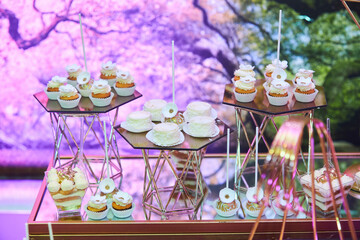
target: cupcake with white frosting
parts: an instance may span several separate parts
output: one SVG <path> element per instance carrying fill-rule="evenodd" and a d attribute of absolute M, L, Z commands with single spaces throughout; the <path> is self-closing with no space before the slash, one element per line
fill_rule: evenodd
<path fill-rule="evenodd" d="M 249 102 L 253 101 L 256 95 L 257 91 L 255 87 L 255 85 L 256 79 L 253 77 L 249 75 L 248 76 L 242 77 L 237 81 L 235 83 L 235 87 L 234 92 L 236 100 L 240 102 Z"/>
<path fill-rule="evenodd" d="M 129 96 L 133 94 L 135 90 L 135 85 L 134 80 L 131 74 L 127 71 L 124 71 L 120 70 L 116 72 L 116 82 L 113 86 L 115 90 L 119 96 Z"/>
<path fill-rule="evenodd" d="M 81 95 L 77 92 L 76 88 L 71 85 L 67 84 L 69 85 L 60 86 L 59 90 L 60 92 L 60 93 L 57 99 L 62 108 L 72 108 L 77 107 L 80 101 L 81 97 Z"/>
<path fill-rule="evenodd" d="M 294 91 L 294 95 L 297 101 L 301 102 L 305 102 L 305 103 L 314 101 L 315 98 L 318 92 L 318 91 L 315 87 L 315 85 L 310 77 L 304 78 L 305 77 L 301 77 L 297 79 L 296 89 Z"/>
<path fill-rule="evenodd" d="M 316 71 L 304 69 L 298 69 L 300 70 L 296 73 L 293 83 L 296 84 L 297 84 L 297 80 L 302 77 L 305 78 L 310 78 L 313 83 L 316 82 L 313 79 L 313 73 Z"/>
<path fill-rule="evenodd" d="M 113 61 L 109 61 L 105 63 L 102 63 L 102 67 L 100 71 L 101 72 L 100 79 L 102 80 L 106 80 L 110 86 L 113 86 L 116 80 L 116 73 L 117 69 L 116 67 L 116 63 L 111 62 Z"/>
<path fill-rule="evenodd" d="M 107 81 L 103 80 L 98 80 L 97 82 L 96 80 L 91 88 L 91 94 L 89 97 L 92 102 L 95 106 L 102 107 L 110 105 L 112 99 L 114 95 L 115 94 L 111 92 L 111 88 Z"/>
<path fill-rule="evenodd" d="M 118 218 L 126 218 L 131 216 L 132 212 L 134 209 L 133 198 L 127 193 L 119 190 L 113 197 L 112 210 L 113 214 Z"/>
<path fill-rule="evenodd" d="M 233 79 L 235 82 L 239 80 L 240 80 L 241 77 L 252 76 L 250 77 L 255 77 L 254 67 L 248 64 L 240 64 L 239 69 L 235 70 L 234 74 L 234 78 Z"/>
<path fill-rule="evenodd" d="M 280 106 L 286 105 L 288 101 L 290 96 L 288 93 L 288 89 L 290 86 L 287 82 L 283 81 L 275 80 L 271 82 L 271 85 L 269 90 L 267 93 L 267 95 L 269 102 L 271 105 Z"/>
<path fill-rule="evenodd" d="M 109 209 L 107 206 L 107 201 L 105 196 L 101 196 L 98 194 L 96 195 L 91 197 L 85 209 L 86 212 L 89 218 L 96 220 L 98 220 L 102 219 L 106 217 L 109 210 Z"/>
<path fill-rule="evenodd" d="M 76 64 L 72 64 L 67 66 L 66 65 L 66 70 L 68 74 L 67 81 L 68 79 L 68 83 L 75 87 L 77 84 L 77 78 L 78 76 L 81 72 L 82 71 L 80 66 Z"/>
<path fill-rule="evenodd" d="M 55 76 L 48 82 L 45 92 L 50 100 L 57 100 L 58 95 L 59 97 L 60 92 L 59 90 L 60 86 L 64 86 L 67 82 L 67 79 L 63 77 Z"/>

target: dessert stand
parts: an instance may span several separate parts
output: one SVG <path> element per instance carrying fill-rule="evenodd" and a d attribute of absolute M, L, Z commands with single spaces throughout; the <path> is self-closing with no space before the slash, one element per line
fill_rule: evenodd
<path fill-rule="evenodd" d="M 119 107 L 136 99 L 142 96 L 137 90 L 132 96 L 125 97 L 121 97 L 115 94 L 109 106 L 103 107 L 98 107 L 94 106 L 89 98 L 82 98 L 79 103 L 78 107 L 70 109 L 61 108 L 60 104 L 56 101 L 48 99 L 45 92 L 40 92 L 33 95 L 36 99 L 50 115 L 51 125 L 53 131 L 54 141 L 54 151 L 53 155 L 54 163 L 53 167 L 57 167 L 76 164 L 77 159 L 83 160 L 85 167 L 89 174 L 89 179 L 93 180 L 90 185 L 96 186 L 104 176 L 106 170 L 104 157 L 97 157 L 97 158 L 86 156 L 83 150 L 85 141 L 91 132 L 95 138 L 99 145 L 104 151 L 108 150 L 111 169 L 114 170 L 111 178 L 119 180 L 119 186 L 121 185 L 122 177 L 122 169 L 120 161 L 120 156 L 116 138 L 113 127 L 116 123 L 119 111 Z M 104 118 L 109 122 L 110 132 L 108 139 L 108 149 L 105 149 L 100 139 L 103 137 L 104 127 L 100 118 Z M 80 120 L 80 137 L 78 141 L 76 140 L 74 130 L 71 130 L 68 123 L 70 118 L 76 118 Z M 71 159 L 65 159 L 61 158 L 60 148 L 64 138 L 72 154 Z M 100 171 L 95 171 L 91 162 L 96 162 L 102 165 Z M 101 132 L 97 133 L 95 122 L 98 122 Z M 113 119 L 108 112 L 113 110 L 116 110 Z M 75 150 L 72 148 L 75 144 Z"/>
<path fill-rule="evenodd" d="M 294 85 L 289 81 L 290 86 L 289 90 L 290 98 L 286 106 L 274 106 L 270 104 L 266 96 L 266 93 L 263 86 L 264 80 L 257 80 L 255 86 L 257 90 L 257 93 L 254 101 L 247 103 L 238 102 L 234 95 L 234 84 L 227 84 L 224 91 L 223 104 L 229 105 L 235 107 L 235 113 L 238 137 L 237 138 L 237 152 L 235 172 L 235 188 L 239 191 L 241 182 L 241 176 L 255 150 L 255 136 L 251 139 L 248 129 L 245 126 L 244 112 L 248 113 L 253 124 L 253 128 L 259 127 L 259 140 L 262 140 L 269 152 L 270 146 L 264 135 L 265 130 L 271 123 L 277 132 L 278 128 L 274 119 L 279 116 L 288 116 L 296 114 L 301 114 L 310 118 L 311 126 L 315 109 L 318 109 L 327 106 L 324 90 L 320 85 L 315 87 L 319 91 L 314 101 L 309 103 L 302 103 L 297 101 L 293 95 Z M 248 145 L 248 149 L 243 161 L 241 161 L 240 154 L 240 129 L 242 128 Z M 302 159 L 307 166 L 303 155 L 301 152 Z M 308 162 L 310 156 L 308 154 Z M 310 144 L 309 146 L 309 153 L 310 151 Z"/>
<path fill-rule="evenodd" d="M 178 145 L 166 147 L 157 146 L 150 142 L 146 137 L 146 133 L 132 133 L 119 126 L 115 127 L 116 131 L 135 149 L 141 149 L 145 165 L 145 169 L 143 189 L 143 195 L 142 202 L 144 209 L 145 218 L 150 221 L 152 212 L 161 216 L 161 219 L 168 219 L 169 217 L 181 214 L 187 214 L 189 219 L 197 219 L 198 212 L 200 220 L 202 217 L 202 211 L 204 199 L 208 191 L 200 169 L 201 164 L 208 145 L 220 139 L 226 135 L 226 129 L 229 127 L 217 118 L 217 125 L 221 132 L 216 136 L 212 138 L 194 138 L 184 133 L 185 138 L 184 142 Z M 179 151 L 186 151 L 186 156 L 183 160 L 183 167 L 180 167 L 179 164 L 174 164 L 173 154 Z M 170 180 L 162 181 L 162 175 L 164 172 L 164 165 L 169 168 L 175 179 Z M 195 190 L 190 188 L 186 183 L 190 175 L 194 176 L 194 180 L 196 184 Z M 156 154 L 156 162 L 153 167 L 150 161 L 150 150 L 159 150 Z M 169 186 L 169 182 L 175 182 Z"/>

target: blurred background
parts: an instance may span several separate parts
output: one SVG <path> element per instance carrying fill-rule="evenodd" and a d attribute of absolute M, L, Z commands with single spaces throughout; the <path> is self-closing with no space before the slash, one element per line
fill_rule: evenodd
<path fill-rule="evenodd" d="M 88 0 L 21 0 L 17 1 L 3 0 L 0 4 L 0 73 L 2 77 L 0 83 L 0 178 L 5 179 L 41 179 L 52 154 L 54 144 L 49 116 L 32 95 L 43 90 L 50 79 L 55 75 L 66 76 L 65 66 L 75 63 L 84 67 L 78 13 L 82 14 L 85 44 L 89 71 L 95 79 L 99 79 L 101 63 L 110 60 L 117 63 L 118 68 L 129 70 L 134 77 L 138 91 L 142 93 L 143 97 L 120 108 L 119 124 L 129 112 L 141 109 L 144 101 L 159 97 L 171 102 L 171 40 L 175 40 L 176 100 L 180 109 L 184 109 L 189 102 L 195 100 L 208 101 L 218 112 L 218 117 L 235 128 L 234 108 L 221 104 L 225 84 L 230 83 L 234 71 L 242 62 L 254 65 L 258 80 L 262 78 L 265 68 L 276 56 L 278 19 L 278 10 L 283 9 L 283 18 L 281 48 L 281 59 L 290 62 L 287 71 L 290 80 L 300 68 L 314 69 L 316 84 L 324 86 L 328 105 L 325 109 L 315 111 L 315 117 L 324 120 L 331 118 L 331 133 L 338 151 L 354 152 L 360 150 L 360 31 L 344 8 L 340 0 L 300 0 L 296 1 L 276 0 L 148 0 L 118 1 Z M 140 154 L 124 142 L 119 145 L 122 154 Z M 225 141 L 208 148 L 210 152 L 225 152 Z M 360 13 L 360 4 L 349 4 L 355 14 Z M 86 147 L 96 152 L 97 148 L 90 138 Z M 269 127 L 265 135 L 270 140 L 276 132 Z M 79 127 L 79 121 L 74 120 L 69 124 L 74 131 Z M 278 118 L 276 122 L 281 123 L 285 118 Z M 231 149 L 235 152 L 235 140 Z"/>

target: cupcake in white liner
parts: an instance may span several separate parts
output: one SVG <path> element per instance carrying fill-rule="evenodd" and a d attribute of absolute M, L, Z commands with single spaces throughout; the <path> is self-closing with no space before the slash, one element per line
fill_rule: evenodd
<path fill-rule="evenodd" d="M 113 197 L 113 202 L 111 208 L 114 215 L 115 216 L 118 218 L 125 218 L 130 217 L 135 207 L 135 205 L 133 202 L 133 198 L 127 193 L 119 190 Z"/>
<path fill-rule="evenodd" d="M 288 64 L 286 60 L 282 61 L 280 61 L 276 59 L 274 59 L 271 64 L 267 65 L 265 71 L 264 76 L 266 81 L 263 85 L 266 91 L 268 91 L 271 85 L 272 80 L 274 79 L 272 75 L 276 68 L 280 68 L 284 70 L 288 67 Z"/>
<path fill-rule="evenodd" d="M 312 82 L 315 83 L 315 81 L 313 79 L 313 73 L 316 71 L 304 69 L 299 69 L 295 76 L 294 80 L 293 78 L 293 83 L 296 84 L 297 84 L 297 80 L 302 77 L 305 78 L 311 78 Z"/>
<path fill-rule="evenodd" d="M 270 104 L 272 105 L 279 106 L 283 106 L 287 104 L 290 97 L 290 96 L 288 93 L 288 89 L 290 85 L 287 82 L 278 80 L 274 80 L 273 82 L 272 80 L 271 86 L 268 92 L 266 93 Z"/>
<path fill-rule="evenodd" d="M 234 92 L 236 100 L 240 102 L 249 102 L 253 101 L 256 95 L 257 91 L 255 87 L 255 85 L 256 79 L 253 77 L 249 75 L 248 76 L 242 77 L 237 81 L 235 83 L 235 87 Z"/>
<path fill-rule="evenodd" d="M 280 216 L 284 216 L 284 210 L 287 204 L 293 205 L 293 196 L 290 194 L 289 193 L 288 200 L 285 199 L 285 195 L 284 190 L 280 190 L 276 198 L 272 203 L 273 209 L 275 210 L 276 214 Z M 292 211 L 289 210 L 291 209 L 288 209 L 287 214 L 287 216 L 291 216 L 295 213 Z M 293 208 L 292 206 L 291 208 Z"/>
<path fill-rule="evenodd" d="M 70 84 L 75 87 L 77 84 L 77 78 L 78 76 L 81 72 L 82 71 L 80 66 L 76 64 L 72 64 L 67 66 L 66 65 L 66 70 L 68 74 L 67 80 L 68 84 Z"/>
<path fill-rule="evenodd" d="M 234 75 L 233 81 L 234 83 L 239 80 L 240 80 L 240 78 L 248 76 L 255 77 L 254 67 L 248 64 L 240 64 L 239 69 L 235 70 Z"/>
<path fill-rule="evenodd" d="M 252 187 L 248 189 L 246 195 L 247 200 L 244 203 L 244 210 L 246 214 L 250 216 L 255 218 L 259 216 L 261 208 L 262 202 L 263 196 L 264 198 L 264 193 L 262 189 L 260 188 L 258 193 L 257 188 L 258 187 Z M 265 212 L 262 213 L 265 214 Z M 256 199 L 255 197 L 256 195 Z"/>
<path fill-rule="evenodd" d="M 112 61 L 109 61 L 105 63 L 102 63 L 102 67 L 100 71 L 101 72 L 100 79 L 100 80 L 104 80 L 107 81 L 110 86 L 112 86 L 115 84 L 116 80 L 116 73 L 117 69 L 116 67 L 116 63 L 112 63 Z"/>
<path fill-rule="evenodd" d="M 306 103 L 314 101 L 315 98 L 318 92 L 319 91 L 315 88 L 315 84 L 313 83 L 311 78 L 309 77 L 307 78 L 301 77 L 297 79 L 296 89 L 294 89 L 294 95 L 297 101 Z"/>
<path fill-rule="evenodd" d="M 76 87 L 80 93 L 83 97 L 89 97 L 89 96 L 91 93 L 91 89 L 93 82 L 93 81 L 91 78 L 90 73 L 86 72 L 81 72 L 77 78 L 77 83 Z"/>
<path fill-rule="evenodd" d="M 240 206 L 240 203 L 237 198 L 235 193 L 236 192 L 229 188 L 225 188 L 220 191 L 219 195 L 219 199 L 218 199 L 213 202 L 213 206 L 219 216 L 224 217 L 231 217 L 235 215 L 238 210 Z"/>
<path fill-rule="evenodd" d="M 99 220 L 100 220 L 106 217 L 108 213 L 109 209 L 107 205 L 107 201 L 105 196 L 101 196 L 98 194 L 94 196 L 91 196 L 90 200 L 86 206 L 85 210 L 87 214 L 90 219 Z"/>
<path fill-rule="evenodd" d="M 134 93 L 135 89 L 135 85 L 133 77 L 132 77 L 128 71 L 122 71 L 120 70 L 116 72 L 116 82 L 113 86 L 116 92 L 119 96 L 130 96 Z"/>
<path fill-rule="evenodd" d="M 57 99 L 62 108 L 73 108 L 77 107 L 80 101 L 81 97 L 81 95 L 77 92 L 76 88 L 71 85 L 67 84 L 69 85 L 60 86 L 59 91 L 60 89 L 60 94 Z"/>
<path fill-rule="evenodd" d="M 89 97 L 92 102 L 95 106 L 102 107 L 110 105 L 111 101 L 114 96 L 114 93 L 111 92 L 111 88 L 107 81 L 103 80 L 98 80 L 97 82 L 96 80 L 91 88 L 91 94 Z"/>
<path fill-rule="evenodd" d="M 67 83 L 67 79 L 63 77 L 55 76 L 48 82 L 47 87 L 45 90 L 46 95 L 47 95 L 50 100 L 57 100 L 57 98 L 60 94 L 59 88 L 61 87 L 59 86 L 63 86 Z"/>

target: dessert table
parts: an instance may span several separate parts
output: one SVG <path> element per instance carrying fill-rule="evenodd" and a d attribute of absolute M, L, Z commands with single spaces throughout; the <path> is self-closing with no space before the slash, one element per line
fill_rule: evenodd
<path fill-rule="evenodd" d="M 216 123 L 221 132 L 217 136 L 210 138 L 194 138 L 184 133 L 185 138 L 184 142 L 178 145 L 169 147 L 162 147 L 152 144 L 146 137 L 146 133 L 132 133 L 119 126 L 115 127 L 116 131 L 135 149 L 141 149 L 145 164 L 145 168 L 143 190 L 143 198 L 142 202 L 146 219 L 151 219 L 151 213 L 153 212 L 159 215 L 164 219 L 168 219 L 170 215 L 187 214 L 189 219 L 197 219 L 198 212 L 200 220 L 202 217 L 202 206 L 208 190 L 203 178 L 200 168 L 207 146 L 225 136 L 228 126 L 218 119 L 216 119 Z M 164 166 L 167 166 L 173 174 L 174 178 L 174 183 L 170 184 L 168 179 L 161 187 L 161 176 L 164 170 Z M 150 150 L 158 150 L 156 163 L 152 166 L 149 160 Z M 195 183 L 194 189 L 185 183 L 189 180 L 193 180 Z M 181 159 L 176 158 L 177 154 Z"/>
<path fill-rule="evenodd" d="M 270 150 L 270 146 L 264 134 L 266 128 L 272 125 L 277 132 L 278 128 L 274 118 L 281 116 L 287 116 L 300 114 L 309 117 L 311 122 L 311 128 L 315 109 L 319 109 L 327 106 L 324 89 L 320 86 L 315 87 L 319 91 L 314 101 L 307 103 L 298 102 L 293 95 L 293 91 L 295 88 L 292 82 L 288 80 L 287 81 L 290 85 L 288 92 L 290 96 L 288 103 L 283 106 L 275 106 L 270 104 L 267 98 L 265 90 L 263 86 L 266 80 L 257 80 L 255 85 L 257 92 L 255 99 L 251 102 L 246 103 L 237 101 L 234 94 L 234 84 L 226 84 L 223 97 L 223 104 L 233 106 L 235 109 L 235 113 L 237 129 L 237 152 L 236 169 L 235 188 L 239 190 L 241 182 L 241 176 L 247 165 L 250 159 L 255 153 L 255 136 L 251 139 L 249 128 L 245 126 L 244 112 L 246 112 L 250 116 L 248 120 L 253 123 L 252 128 L 255 134 L 255 127 L 259 127 L 259 143 L 262 141 L 265 145 L 268 152 Z M 248 146 L 248 149 L 242 163 L 240 157 L 240 137 L 241 133 L 240 129 L 242 129 Z M 306 161 L 301 153 L 301 158 L 306 166 Z M 309 153 L 310 151 L 310 144 L 309 146 Z"/>
<path fill-rule="evenodd" d="M 110 133 L 108 137 L 108 151 L 110 162 L 112 173 L 111 178 L 118 180 L 120 187 L 122 180 L 122 170 L 116 136 L 114 133 L 114 128 L 119 112 L 119 107 L 141 97 L 143 95 L 135 90 L 134 94 L 126 97 L 118 96 L 112 88 L 114 96 L 109 106 L 101 107 L 94 106 L 90 99 L 86 97 L 82 97 L 78 106 L 74 108 L 66 109 L 61 107 L 58 101 L 49 99 L 44 91 L 34 94 L 35 98 L 44 109 L 49 112 L 54 139 L 54 150 L 53 157 L 55 166 L 63 166 L 68 164 L 73 165 L 80 159 L 85 165 L 86 169 L 94 182 L 90 182 L 91 185 L 97 185 L 104 176 L 106 168 L 103 156 L 96 158 L 89 158 L 84 152 L 84 143 L 91 133 L 105 153 L 105 147 L 101 140 L 105 127 L 102 122 L 104 120 L 109 123 L 108 125 Z M 61 143 L 65 141 L 72 154 L 72 161 L 63 162 L 61 156 L 60 149 Z M 76 133 L 69 125 L 69 118 L 76 118 L 80 120 L 80 127 L 79 129 L 80 135 L 77 140 Z M 102 169 L 96 173 L 92 168 L 91 161 L 102 163 Z M 109 114 L 111 110 L 116 110 L 113 119 Z M 100 133 L 96 130 L 101 130 Z"/>

